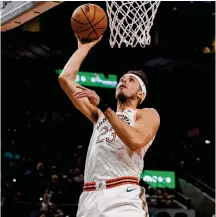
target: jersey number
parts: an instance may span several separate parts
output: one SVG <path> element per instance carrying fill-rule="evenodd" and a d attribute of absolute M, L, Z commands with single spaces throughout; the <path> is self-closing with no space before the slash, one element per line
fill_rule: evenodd
<path fill-rule="evenodd" d="M 116 134 L 111 126 L 110 128 L 106 126 L 104 126 L 100 131 L 100 133 L 96 142 L 96 143 L 100 143 L 104 141 L 105 139 L 106 141 L 106 142 L 110 143 L 114 141 L 116 138 Z M 111 135 L 109 137 L 103 138 L 102 139 L 103 135 L 104 135 L 109 132 L 110 132 L 111 132 Z"/>

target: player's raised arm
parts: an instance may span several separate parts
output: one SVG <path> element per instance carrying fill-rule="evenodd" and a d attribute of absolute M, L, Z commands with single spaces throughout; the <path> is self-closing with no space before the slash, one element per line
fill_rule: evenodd
<path fill-rule="evenodd" d="M 100 38 L 94 41 L 89 43 L 83 44 L 78 40 L 78 48 L 71 57 L 65 66 L 62 72 L 59 77 L 59 81 L 62 88 L 77 109 L 81 111 L 93 124 L 97 121 L 98 113 L 98 109 L 89 102 L 88 98 L 82 98 L 78 99 L 73 95 L 76 93 L 80 91 L 80 89 L 76 86 L 80 86 L 75 80 L 80 67 L 83 61 L 87 55 L 89 51 L 97 42 L 101 40 L 102 36 Z"/>

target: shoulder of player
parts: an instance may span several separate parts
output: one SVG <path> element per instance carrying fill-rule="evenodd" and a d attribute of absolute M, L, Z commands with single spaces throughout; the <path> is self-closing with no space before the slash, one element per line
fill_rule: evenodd
<path fill-rule="evenodd" d="M 150 118 L 154 118 L 155 121 L 160 122 L 160 118 L 159 114 L 156 109 L 152 108 L 145 108 L 141 109 L 138 111 L 136 117 L 137 115 L 137 120 L 143 118 L 147 117 Z"/>

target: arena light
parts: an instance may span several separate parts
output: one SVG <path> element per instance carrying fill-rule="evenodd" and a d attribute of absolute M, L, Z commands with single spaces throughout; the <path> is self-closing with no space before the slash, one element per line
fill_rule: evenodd
<path fill-rule="evenodd" d="M 16 179 L 13 179 L 14 184 L 16 181 Z"/>
<path fill-rule="evenodd" d="M 41 197 L 40 196 L 39 201 L 42 201 L 44 199 Z"/>
<path fill-rule="evenodd" d="M 207 144 L 210 144 L 210 140 L 205 140 L 206 145 Z"/>
<path fill-rule="evenodd" d="M 76 82 L 83 86 L 97 87 L 106 88 L 115 88 L 117 84 L 117 75 L 111 74 L 110 73 L 106 79 L 106 77 L 103 73 L 89 72 L 79 71 L 78 74 L 76 78 Z M 63 70 L 60 69 L 56 70 L 56 73 L 60 75 L 62 71 Z"/>
<path fill-rule="evenodd" d="M 155 188 L 167 188 L 174 189 L 176 185 L 175 184 L 175 173 L 171 171 L 160 171 L 148 170 L 144 170 L 142 173 L 140 178 L 145 182 L 151 186 Z"/>

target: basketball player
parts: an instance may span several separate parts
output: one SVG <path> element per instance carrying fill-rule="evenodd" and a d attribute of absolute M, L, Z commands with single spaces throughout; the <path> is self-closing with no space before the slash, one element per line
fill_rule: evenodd
<path fill-rule="evenodd" d="M 78 48 L 74 53 L 65 66 L 59 78 L 60 85 L 68 96 L 76 108 L 82 112 L 94 125 L 93 132 L 89 146 L 86 160 L 83 191 L 80 197 L 77 217 L 139 217 L 148 216 L 148 211 L 144 193 L 144 189 L 139 186 L 139 181 L 140 175 L 143 169 L 143 158 L 147 150 L 152 143 L 158 129 L 160 121 L 159 115 L 155 109 L 147 108 L 136 110 L 137 106 L 145 99 L 147 93 L 146 88 L 147 80 L 144 72 L 136 71 L 129 72 L 122 76 L 116 88 L 117 109 L 116 113 L 96 93 L 96 92 L 81 86 L 74 81 L 79 70 L 80 66 L 90 50 L 101 38 L 97 40 L 83 45 L 78 39 Z"/>

